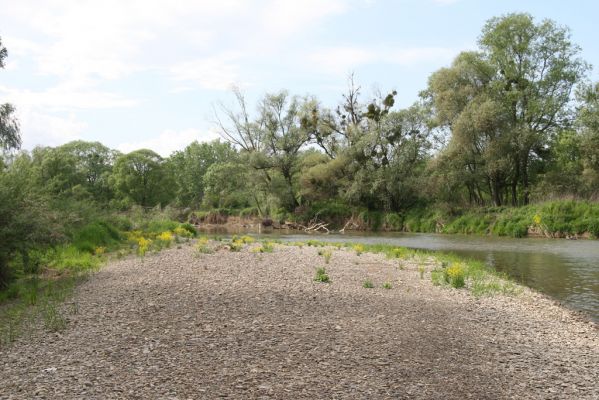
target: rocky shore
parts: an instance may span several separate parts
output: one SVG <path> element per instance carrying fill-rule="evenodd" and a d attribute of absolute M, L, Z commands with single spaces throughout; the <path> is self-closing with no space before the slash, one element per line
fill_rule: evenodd
<path fill-rule="evenodd" d="M 132 258 L 111 262 L 77 289 L 75 296 L 64 305 L 70 321 L 62 333 L 35 332 L 0 351 L 0 399 L 183 399 L 246 398 L 282 399 L 599 399 L 599 333 L 597 325 L 526 288 L 517 296 L 473 297 L 468 291 L 435 286 L 430 281 L 430 264 L 422 278 L 417 264 L 334 248 L 328 265 L 313 247 L 275 246 L 273 253 L 253 253 L 249 244 L 238 253 L 222 249 L 210 254 L 200 253 L 192 246 L 168 250 L 144 258 Z M 316 267 L 325 267 L 331 283 L 314 282 Z M 366 279 L 373 283 L 373 288 L 362 287 Z M 382 287 L 384 282 L 392 284 L 388 290 Z"/>

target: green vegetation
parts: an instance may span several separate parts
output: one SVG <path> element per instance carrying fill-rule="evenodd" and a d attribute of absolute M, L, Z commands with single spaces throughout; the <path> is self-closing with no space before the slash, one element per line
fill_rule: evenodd
<path fill-rule="evenodd" d="M 373 283 L 370 279 L 365 279 L 362 285 L 363 288 L 374 288 L 374 284 Z"/>
<path fill-rule="evenodd" d="M 424 279 L 424 275 L 426 270 L 424 265 L 423 264 L 419 264 L 418 268 L 418 272 L 419 272 L 420 279 Z"/>
<path fill-rule="evenodd" d="M 426 261 L 435 265 L 429 274 L 434 285 L 445 285 L 457 288 L 464 288 L 470 291 L 474 296 L 492 296 L 497 294 L 508 295 L 515 295 L 519 293 L 521 288 L 511 280 L 506 274 L 500 273 L 486 266 L 483 262 L 462 258 L 452 254 L 425 250 L 411 249 L 385 244 L 360 244 L 364 252 L 383 254 L 389 259 L 406 260 L 419 264 L 418 271 L 422 280 L 426 270 L 422 262 Z M 330 242 L 326 245 L 336 245 L 352 251 L 357 244 L 349 242 Z M 298 245 L 293 242 L 285 243 L 291 246 Z M 325 273 L 323 267 L 317 270 Z"/>
<path fill-rule="evenodd" d="M 356 244 L 352 247 L 358 256 L 360 256 L 364 251 L 364 246 L 361 244 Z"/>
<path fill-rule="evenodd" d="M 325 264 L 329 264 L 332 256 L 332 251 L 329 249 L 318 250 L 318 255 L 322 256 L 324 258 Z"/>
<path fill-rule="evenodd" d="M 387 281 L 382 284 L 382 288 L 387 289 L 392 289 L 392 287 L 393 287 L 391 282 Z"/>
<path fill-rule="evenodd" d="M 329 275 L 326 273 L 326 269 L 324 267 L 320 267 L 316 269 L 316 274 L 314 280 L 314 281 L 322 283 L 329 283 L 330 281 Z"/>

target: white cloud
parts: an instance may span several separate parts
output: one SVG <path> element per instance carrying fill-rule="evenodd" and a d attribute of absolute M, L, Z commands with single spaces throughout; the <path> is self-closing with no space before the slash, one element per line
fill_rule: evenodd
<path fill-rule="evenodd" d="M 418 47 L 408 48 L 388 46 L 382 46 L 374 48 L 369 47 L 343 46 L 338 47 L 322 48 L 307 55 L 313 66 L 335 75 L 351 72 L 358 67 L 366 64 L 383 63 L 395 64 L 403 66 L 411 66 L 434 61 L 447 62 L 458 53 L 458 49 L 438 47 Z"/>
<path fill-rule="evenodd" d="M 212 130 L 202 130 L 190 128 L 178 131 L 170 129 L 165 130 L 157 136 L 150 138 L 134 142 L 126 142 L 118 145 L 117 149 L 125 153 L 144 148 L 152 150 L 165 157 L 170 155 L 173 151 L 181 150 L 194 141 L 204 142 L 211 141 L 220 137 L 216 131 Z"/>
<path fill-rule="evenodd" d="M 0 98 L 3 102 L 6 101 L 21 107 L 29 107 L 54 111 L 72 111 L 76 109 L 98 109 L 113 108 L 132 107 L 140 103 L 139 100 L 124 97 L 118 94 L 95 90 L 85 90 L 69 88 L 67 85 L 52 88 L 40 91 L 34 91 L 27 89 L 12 89 L 4 86 L 0 86 Z"/>
<path fill-rule="evenodd" d="M 239 59 L 239 54 L 235 53 L 228 53 L 215 56 L 188 61 L 172 66 L 169 71 L 172 79 L 184 85 L 194 85 L 204 89 L 223 90 L 230 90 L 233 85 L 240 85 L 239 67 L 237 63 Z M 174 91 L 181 91 L 190 87 L 184 86 L 178 87 Z"/>
<path fill-rule="evenodd" d="M 84 122 L 80 121 L 72 114 L 65 117 L 42 113 L 29 108 L 17 109 L 17 117 L 21 125 L 21 133 L 23 141 L 23 148 L 27 149 L 31 149 L 37 145 L 56 146 L 72 140 L 80 139 L 81 135 L 87 126 Z"/>

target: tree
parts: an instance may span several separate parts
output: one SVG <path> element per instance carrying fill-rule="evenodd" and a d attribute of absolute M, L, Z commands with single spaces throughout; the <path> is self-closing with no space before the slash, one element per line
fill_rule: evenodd
<path fill-rule="evenodd" d="M 37 184 L 43 187 L 54 196 L 65 198 L 73 198 L 91 200 L 104 204 L 111 200 L 112 194 L 109 179 L 113 165 L 118 153 L 97 142 L 73 141 L 55 148 L 47 147 L 37 147 L 32 154 L 37 173 L 36 174 Z"/>
<path fill-rule="evenodd" d="M 111 178 L 114 187 L 116 191 L 122 198 L 133 202 L 144 207 L 152 207 L 158 205 L 167 203 L 173 196 L 173 189 L 169 182 L 169 177 L 162 158 L 156 153 L 151 150 L 145 149 L 141 149 L 118 157 L 115 164 L 113 174 Z"/>
<path fill-rule="evenodd" d="M 235 93 L 238 104 L 238 112 L 222 106 L 222 112 L 226 118 L 227 124 L 217 115 L 219 130 L 223 138 L 241 149 L 242 153 L 247 159 L 250 167 L 261 173 L 268 191 L 275 192 L 282 206 L 289 211 L 293 211 L 300 203 L 298 194 L 299 190 L 297 182 L 299 173 L 298 162 L 302 148 L 309 142 L 312 136 L 312 131 L 309 126 L 317 102 L 311 99 L 303 99 L 293 96 L 284 91 L 274 94 L 267 94 L 259 103 L 256 117 L 252 117 L 249 112 L 243 95 L 237 89 Z M 279 185 L 279 175 L 282 179 L 283 185 Z"/>
<path fill-rule="evenodd" d="M 21 140 L 18 122 L 14 116 L 14 107 L 10 104 L 7 103 L 0 105 L 0 148 L 4 150 L 19 149 L 21 144 Z M 0 40 L 0 68 L 5 68 L 5 61 L 4 61 L 8 54 L 7 49 L 2 44 L 1 37 Z"/>
<path fill-rule="evenodd" d="M 568 30 L 549 20 L 536 24 L 529 14 L 510 14 L 487 21 L 479 41 L 479 51 L 460 54 L 450 68 L 441 69 L 430 78 L 428 90 L 423 94 L 430 100 L 439 126 L 452 132 L 448 152 L 463 159 L 456 166 L 466 169 L 473 177 L 467 184 L 472 198 L 482 203 L 485 191 L 496 205 L 506 202 L 509 188 L 513 204 L 529 203 L 532 167 L 546 156 L 546 149 L 551 139 L 568 124 L 572 116 L 571 93 L 589 67 L 579 56 L 580 48 L 571 43 Z M 458 149 L 464 149 L 465 154 L 459 153 Z"/>
<path fill-rule="evenodd" d="M 581 105 L 578 111 L 577 125 L 580 133 L 580 150 L 583 167 L 582 176 L 585 186 L 587 187 L 588 195 L 595 195 L 599 194 L 599 82 L 592 85 L 586 85 L 582 86 L 578 94 Z"/>
<path fill-rule="evenodd" d="M 195 141 L 189 145 L 182 151 L 178 151 L 172 154 L 167 161 L 170 170 L 176 185 L 176 202 L 181 205 L 197 207 L 202 203 L 205 191 L 204 177 L 211 165 L 218 163 L 233 162 L 237 159 L 237 151 L 227 142 L 223 143 L 217 140 L 210 143 L 199 143 Z"/>

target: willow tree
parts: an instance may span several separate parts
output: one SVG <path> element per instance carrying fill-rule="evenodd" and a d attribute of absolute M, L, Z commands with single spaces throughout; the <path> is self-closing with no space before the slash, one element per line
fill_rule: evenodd
<path fill-rule="evenodd" d="M 302 148 L 310 141 L 312 136 L 311 121 L 311 116 L 317 106 L 314 100 L 290 95 L 285 91 L 273 94 L 268 94 L 259 102 L 256 115 L 249 111 L 244 97 L 239 91 L 235 91 L 237 102 L 237 109 L 222 107 L 217 119 L 220 133 L 223 138 L 241 149 L 241 155 L 247 158 L 247 165 L 252 169 L 261 173 L 265 181 L 265 186 L 268 190 L 276 193 L 282 206 L 290 212 L 300 204 L 298 184 L 299 161 Z"/>
<path fill-rule="evenodd" d="M 588 65 L 579 57 L 580 48 L 571 42 L 569 30 L 548 19 L 537 24 L 529 14 L 509 14 L 488 20 L 482 31 L 478 52 L 461 53 L 451 67 L 440 70 L 431 77 L 426 93 L 434 108 L 439 124 L 452 132 L 449 147 L 455 150 L 462 148 L 468 153 L 463 168 L 477 167 L 473 174 L 481 174 L 486 181 L 478 183 L 490 196 L 495 204 L 500 204 L 511 194 L 512 204 L 530 202 L 531 165 L 540 159 L 551 138 L 571 121 L 572 113 L 572 90 L 588 70 Z"/>
<path fill-rule="evenodd" d="M 123 200 L 131 202 L 144 207 L 152 207 L 157 205 L 164 204 L 171 200 L 174 194 L 174 188 L 169 183 L 171 180 L 162 157 L 151 150 L 145 149 L 141 149 L 119 156 L 115 163 L 111 180 L 116 192 Z"/>

